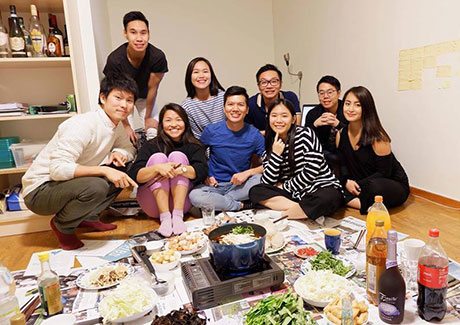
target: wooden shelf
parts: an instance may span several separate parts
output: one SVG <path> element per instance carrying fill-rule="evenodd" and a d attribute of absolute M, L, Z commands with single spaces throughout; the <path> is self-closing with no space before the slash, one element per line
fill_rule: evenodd
<path fill-rule="evenodd" d="M 58 114 L 38 115 L 32 115 L 12 116 L 8 116 L 2 117 L 0 113 L 0 122 L 3 121 L 25 120 L 33 120 L 52 119 L 56 119 L 69 118 L 75 115 L 76 115 L 75 111 L 70 113 L 62 114 Z"/>
<path fill-rule="evenodd" d="M 64 67 L 71 67 L 71 62 L 70 57 L 59 57 L 53 58 L 49 57 L 37 58 L 31 57 L 33 58 L 0 58 L 0 68 L 9 68 L 13 69 L 18 68 L 43 68 Z"/>
<path fill-rule="evenodd" d="M 29 233 L 50 230 L 50 226 L 49 223 L 52 217 L 53 216 L 43 216 L 35 214 L 29 210 L 22 211 L 8 211 L 4 214 L 0 214 L 0 237 Z"/>
<path fill-rule="evenodd" d="M 22 0 L 8 1 L 2 0 L 0 3 L 0 10 L 9 12 L 9 5 L 14 4 L 18 12 L 30 12 L 30 4 L 35 4 L 40 12 L 63 12 L 63 5 L 62 0 Z"/>
<path fill-rule="evenodd" d="M 22 167 L 18 168 L 12 168 L 0 169 L 0 175 L 17 174 L 21 173 L 25 173 L 29 167 Z"/>

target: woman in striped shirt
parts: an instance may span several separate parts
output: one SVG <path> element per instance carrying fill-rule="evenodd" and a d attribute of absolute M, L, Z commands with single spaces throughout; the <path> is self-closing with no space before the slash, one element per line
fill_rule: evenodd
<path fill-rule="evenodd" d="M 190 62 L 187 67 L 185 79 L 185 85 L 187 92 L 187 98 L 183 101 L 182 106 L 185 110 L 189 118 L 193 134 L 199 140 L 205 127 L 209 124 L 223 121 L 225 117 L 223 108 L 224 104 L 224 89 L 220 84 L 216 77 L 210 62 L 206 59 L 202 57 L 197 57 Z"/>
<path fill-rule="evenodd" d="M 291 219 L 302 219 L 309 218 L 314 220 L 321 216 L 326 216 L 335 212 L 342 205 L 342 195 L 340 183 L 329 168 L 322 153 L 322 149 L 318 139 L 310 128 L 299 127 L 295 125 L 296 115 L 294 107 L 290 101 L 283 99 L 277 99 L 268 109 L 269 122 L 267 126 L 265 138 L 264 171 L 260 184 L 253 187 L 250 191 L 250 198 L 253 203 L 257 203 L 273 210 L 282 211 L 282 216 L 286 215 Z"/>

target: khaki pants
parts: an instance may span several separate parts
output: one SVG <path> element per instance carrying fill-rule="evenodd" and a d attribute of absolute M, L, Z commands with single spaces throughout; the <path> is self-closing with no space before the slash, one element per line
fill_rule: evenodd
<path fill-rule="evenodd" d="M 65 181 L 50 181 L 43 184 L 27 195 L 24 199 L 26 206 L 35 213 L 41 215 L 55 215 L 54 222 L 59 231 L 68 234 L 74 233 L 76 227 L 84 220 L 91 221 L 98 221 L 100 213 L 107 208 L 121 191 L 121 189 L 115 187 L 115 185 L 103 177 L 80 177 Z"/>

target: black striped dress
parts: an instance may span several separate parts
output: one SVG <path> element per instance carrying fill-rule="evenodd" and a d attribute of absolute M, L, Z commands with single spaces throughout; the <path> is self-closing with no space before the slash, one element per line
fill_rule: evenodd
<path fill-rule="evenodd" d="M 263 162 L 264 170 L 261 180 L 262 183 L 274 185 L 281 181 L 283 189 L 291 194 L 293 198 L 299 200 L 307 194 L 313 193 L 319 189 L 332 186 L 340 190 L 342 189 L 339 181 L 335 176 L 326 163 L 319 140 L 310 128 L 297 127 L 294 144 L 294 160 L 295 162 L 293 175 L 291 174 L 288 161 L 289 144 L 286 144 L 282 157 L 272 152 L 268 161 L 265 153 Z"/>

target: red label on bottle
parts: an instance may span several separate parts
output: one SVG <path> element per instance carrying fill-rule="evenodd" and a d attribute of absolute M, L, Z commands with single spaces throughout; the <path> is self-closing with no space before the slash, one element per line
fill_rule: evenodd
<path fill-rule="evenodd" d="M 437 268 L 425 266 L 421 264 L 418 264 L 418 273 L 419 271 L 418 277 L 420 284 L 421 284 L 429 288 L 435 289 L 439 289 L 447 287 L 448 281 L 448 266 L 441 268 Z"/>

